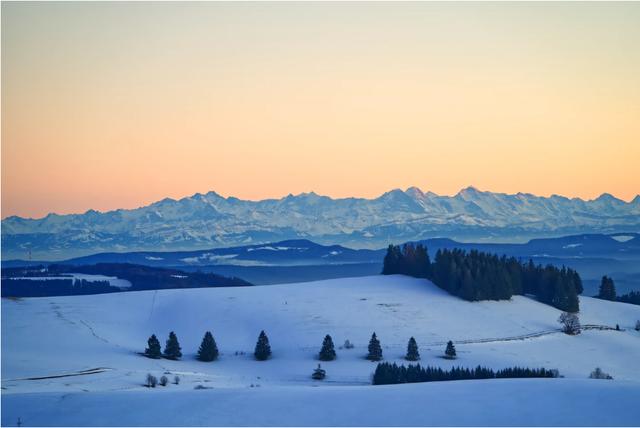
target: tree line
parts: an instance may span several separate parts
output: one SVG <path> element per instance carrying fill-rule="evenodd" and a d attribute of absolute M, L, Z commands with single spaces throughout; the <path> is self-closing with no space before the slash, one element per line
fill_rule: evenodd
<path fill-rule="evenodd" d="M 164 358 L 172 360 L 179 360 L 182 356 L 181 348 L 176 333 L 170 332 L 163 352 L 160 342 L 154 333 L 148 340 L 144 355 L 150 358 L 157 359 Z M 206 362 L 215 361 L 219 355 L 218 346 L 211 332 L 206 330 L 197 353 L 197 359 Z M 259 335 L 254 351 L 255 360 L 263 361 L 269 359 L 272 353 L 268 337 L 263 329 Z M 337 358 L 334 344 L 331 336 L 327 334 L 324 338 L 317 358 L 322 361 L 331 361 Z M 368 352 L 365 358 L 371 361 L 379 361 L 383 359 L 381 344 L 375 332 L 371 336 L 368 346 Z M 416 361 L 420 359 L 419 349 L 415 338 L 411 337 L 408 342 L 405 359 L 409 361 Z M 456 351 L 452 341 L 448 341 L 443 358 L 456 359 Z M 345 349 L 354 348 L 347 339 L 345 343 Z"/>
<path fill-rule="evenodd" d="M 155 334 L 149 337 L 144 354 L 147 358 L 157 359 L 164 358 L 172 360 L 179 360 L 182 356 L 181 348 L 176 334 L 172 330 L 166 342 L 164 351 L 161 350 L 161 344 Z M 201 361 L 208 362 L 215 361 L 219 355 L 219 351 L 215 339 L 210 331 L 206 331 L 204 335 L 197 353 L 197 359 Z M 261 331 L 256 344 L 254 355 L 257 360 L 267 360 L 271 355 L 271 349 L 268 338 L 265 332 Z"/>
<path fill-rule="evenodd" d="M 521 263 L 518 259 L 474 250 L 468 252 L 460 249 L 439 249 L 431 263 L 427 248 L 421 244 L 415 245 L 410 243 L 402 246 L 389 245 L 384 260 L 382 274 L 400 274 L 429 279 L 439 287 L 454 295 L 469 301 L 492 300 L 509 300 L 513 295 L 532 294 L 540 301 L 567 312 L 579 312 L 579 294 L 583 292 L 582 280 L 575 270 L 566 267 L 558 268 L 552 265 L 543 266 L 534 264 L 532 260 L 527 263 Z"/>
<path fill-rule="evenodd" d="M 253 284 L 238 278 L 232 277 L 226 277 L 212 273 L 200 272 L 187 272 L 175 269 L 162 268 L 124 263 L 99 263 L 92 265 L 70 265 L 58 264 L 3 268 L 1 269 L 2 281 L 2 295 L 9 297 L 37 297 L 99 294 L 128 291 L 185 288 L 222 287 L 249 286 Z M 42 277 L 64 277 L 73 273 L 78 273 L 90 275 L 101 275 L 123 279 L 131 282 L 131 287 L 122 289 L 110 285 L 108 281 L 76 280 L 69 278 L 39 280 L 23 278 Z"/>
<path fill-rule="evenodd" d="M 534 369 L 521 367 L 513 367 L 495 371 L 491 369 L 480 366 L 471 369 L 459 367 L 454 367 L 449 370 L 431 366 L 423 367 L 420 364 L 407 366 L 388 363 L 378 363 L 374 373 L 372 383 L 378 385 L 440 381 L 504 378 L 551 378 L 558 377 L 558 370 L 550 370 L 543 368 Z"/>
<path fill-rule="evenodd" d="M 616 292 L 615 284 L 613 279 L 605 275 L 602 277 L 601 282 L 598 293 L 595 297 L 606 300 L 615 301 L 632 304 L 640 305 L 640 292 L 632 291 L 626 294 L 618 296 Z"/>
<path fill-rule="evenodd" d="M 53 295 L 60 296 L 83 295 L 103 294 L 122 291 L 120 288 L 111 286 L 109 281 L 100 280 L 96 281 L 91 281 L 84 279 L 62 278 L 48 279 L 9 278 L 2 277 L 2 297 L 45 297 Z"/>

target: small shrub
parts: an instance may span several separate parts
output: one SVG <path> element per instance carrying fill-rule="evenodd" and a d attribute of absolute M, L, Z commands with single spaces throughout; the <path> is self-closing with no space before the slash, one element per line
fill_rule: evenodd
<path fill-rule="evenodd" d="M 163 375 L 163 377 L 162 375 L 159 381 L 159 384 L 164 387 L 167 386 L 168 382 L 168 378 L 167 377 Z"/>
<path fill-rule="evenodd" d="M 594 379 L 605 379 L 609 380 L 614 378 L 608 374 L 604 372 L 598 367 L 596 367 L 594 371 L 592 371 L 589 377 L 589 378 Z"/>
<path fill-rule="evenodd" d="M 635 328 L 636 331 L 640 331 L 640 321 L 639 319 L 636 323 Z"/>
<path fill-rule="evenodd" d="M 174 384 L 177 385 L 180 383 L 180 377 L 176 375 L 174 378 Z"/>
<path fill-rule="evenodd" d="M 350 349 L 354 348 L 354 345 L 347 339 L 346 341 L 345 339 L 344 346 L 343 344 L 344 349 Z M 638 325 L 640 326 L 640 321 L 637 322 L 639 323 Z"/>
<path fill-rule="evenodd" d="M 323 380 L 326 376 L 326 371 L 323 369 L 322 369 L 320 364 L 318 364 L 318 366 L 314 371 L 312 375 L 312 378 L 315 380 Z"/>
<path fill-rule="evenodd" d="M 455 359 L 456 357 L 456 352 L 455 347 L 452 341 L 449 341 L 447 344 L 445 352 L 445 358 L 450 359 Z"/>
<path fill-rule="evenodd" d="M 154 376 L 150 374 L 147 374 L 146 381 L 146 386 L 151 388 L 155 388 L 158 382 L 157 378 Z"/>

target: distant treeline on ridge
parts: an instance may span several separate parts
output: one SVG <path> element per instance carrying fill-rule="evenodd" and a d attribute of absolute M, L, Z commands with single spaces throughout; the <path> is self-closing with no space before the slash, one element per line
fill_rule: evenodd
<path fill-rule="evenodd" d="M 414 245 L 410 243 L 402 246 L 389 245 L 385 256 L 382 275 L 400 274 L 429 279 L 439 287 L 454 295 L 469 301 L 490 300 L 508 300 L 514 295 L 533 294 L 540 301 L 567 312 L 579 312 L 579 295 L 583 290 L 581 278 L 575 270 L 563 267 L 535 265 L 532 260 L 525 264 L 513 257 L 500 256 L 473 250 L 468 252 L 458 249 L 442 249 L 437 251 L 433 263 L 430 260 L 427 248 L 421 244 Z"/>
<path fill-rule="evenodd" d="M 220 287 L 250 286 L 252 284 L 239 278 L 222 276 L 212 273 L 198 272 L 186 272 L 181 270 L 155 267 L 125 263 L 100 263 L 92 265 L 75 265 L 53 264 L 46 266 L 42 265 L 25 267 L 1 268 L 2 283 L 1 287 L 2 297 L 36 297 L 97 294 L 126 291 Z M 123 279 L 131 282 L 131 287 L 122 289 L 110 285 L 109 281 L 99 280 L 74 280 L 72 274 L 96 275 Z"/>
<path fill-rule="evenodd" d="M 372 383 L 375 385 L 383 385 L 405 383 L 413 383 L 439 381 L 505 378 L 551 378 L 558 377 L 558 372 L 555 370 L 550 370 L 543 368 L 535 368 L 515 367 L 503 369 L 496 372 L 491 369 L 479 366 L 473 369 L 458 367 L 454 367 L 449 370 L 443 370 L 442 368 L 429 366 L 425 367 L 419 366 L 421 364 L 404 366 L 385 362 L 386 363 L 379 363 L 373 376 Z"/>

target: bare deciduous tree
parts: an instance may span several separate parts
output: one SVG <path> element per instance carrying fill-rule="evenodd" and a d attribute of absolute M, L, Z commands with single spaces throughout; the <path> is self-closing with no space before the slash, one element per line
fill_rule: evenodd
<path fill-rule="evenodd" d="M 563 325 L 563 332 L 570 335 L 576 335 L 580 333 L 581 327 L 579 319 L 577 314 L 573 313 L 563 312 L 558 319 L 558 322 Z"/>

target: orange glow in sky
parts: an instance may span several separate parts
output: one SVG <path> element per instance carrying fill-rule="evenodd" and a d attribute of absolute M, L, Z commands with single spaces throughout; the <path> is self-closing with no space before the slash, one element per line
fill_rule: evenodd
<path fill-rule="evenodd" d="M 393 188 L 415 186 L 441 194 L 452 194 L 470 184 L 484 190 L 593 198 L 605 192 L 630 201 L 640 190 L 640 3 L 171 3 L 127 2 L 3 3 L 2 8 L 2 215 L 43 216 L 50 212 L 64 213 L 137 207 L 167 197 L 179 197 L 212 190 L 226 196 L 256 199 L 309 191 L 336 197 L 354 196 L 373 197 Z"/>

